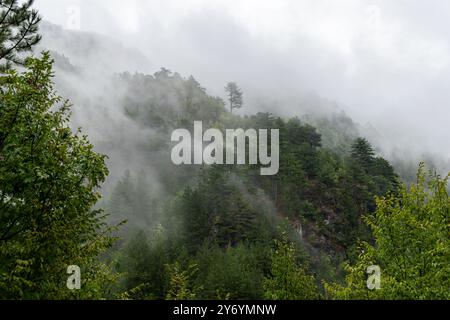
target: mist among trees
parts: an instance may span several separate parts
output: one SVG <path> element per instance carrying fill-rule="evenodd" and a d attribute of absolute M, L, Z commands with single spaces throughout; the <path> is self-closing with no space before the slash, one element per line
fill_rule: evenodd
<path fill-rule="evenodd" d="M 0 0 L 0 299 L 167 299 L 171 300 L 228 299 L 312 300 L 323 299 L 450 299 L 450 206 L 448 175 L 440 175 L 446 161 L 423 159 L 412 165 L 409 157 L 390 160 L 345 112 L 308 112 L 292 116 L 278 114 L 276 106 L 270 111 L 244 112 L 248 105 L 244 91 L 236 81 L 225 83 L 222 97 L 213 95 L 193 76 L 185 76 L 165 68 L 152 72 L 94 72 L 47 44 L 73 33 L 44 24 L 44 38 L 40 33 L 41 16 L 32 8 L 33 1 Z M 260 165 L 174 165 L 170 159 L 172 130 L 185 127 L 192 133 L 195 120 L 222 131 L 230 128 L 279 129 L 280 164 L 278 175 L 260 176 Z M 67 268 L 74 265 L 81 268 L 81 289 L 69 290 L 67 286 Z M 367 269 L 376 265 L 381 271 L 381 287 L 369 289 Z M 91 50 L 99 54 L 100 41 L 86 41 Z M 77 59 L 88 61 L 98 59 L 82 52 Z M 102 36 L 80 33 L 75 35 L 86 40 Z M 111 44 L 106 40 L 100 44 L 107 47 Z"/>

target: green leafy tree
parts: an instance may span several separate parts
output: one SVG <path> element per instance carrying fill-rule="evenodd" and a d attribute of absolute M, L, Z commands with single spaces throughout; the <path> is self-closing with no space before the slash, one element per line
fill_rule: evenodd
<path fill-rule="evenodd" d="M 22 53 L 29 51 L 40 41 L 41 36 L 37 34 L 38 30 L 38 25 L 41 20 L 37 11 L 30 9 L 35 0 L 20 1 L 16 0 L 0 0 L 0 72 L 11 68 L 12 64 L 24 64 L 24 57 Z"/>
<path fill-rule="evenodd" d="M 243 104 L 243 94 L 241 90 L 235 82 L 229 82 L 225 88 L 226 93 L 227 92 L 228 96 L 228 100 L 230 108 L 230 112 L 232 113 L 234 109 L 238 109 L 242 108 Z"/>
<path fill-rule="evenodd" d="M 187 269 L 188 270 L 183 270 L 179 262 L 177 260 L 175 263 L 166 265 L 169 275 L 169 288 L 165 298 L 168 300 L 190 300 L 195 299 L 196 296 L 190 286 L 191 286 L 190 282 L 192 278 L 198 270 L 197 264 L 190 264 Z"/>
<path fill-rule="evenodd" d="M 108 229 L 104 224 L 102 211 L 92 209 L 100 196 L 97 190 L 108 173 L 105 163 L 105 156 L 94 152 L 88 138 L 79 131 L 74 134 L 68 125 L 70 105 L 55 94 L 52 85 L 52 62 L 48 53 L 44 53 L 42 59 L 29 58 L 26 65 L 27 69 L 22 73 L 13 70 L 7 71 L 0 88 L 0 298 L 48 299 L 74 297 L 99 297 L 106 292 L 101 280 L 109 277 L 107 268 L 95 258 L 114 241 L 108 234 Z M 82 290 L 70 291 L 66 287 L 68 265 L 79 265 L 82 272 Z"/>
<path fill-rule="evenodd" d="M 263 299 L 263 293 L 262 283 L 263 277 L 263 269 L 266 267 L 267 255 L 262 247 L 240 243 L 236 247 L 220 248 L 216 246 L 212 247 L 204 246 L 200 249 L 196 256 L 196 262 L 199 269 L 195 282 L 198 286 L 195 291 L 198 298 L 203 299 Z"/>
<path fill-rule="evenodd" d="M 170 259 L 172 254 L 172 250 L 170 246 L 170 242 L 166 237 L 164 229 L 159 225 L 148 235 L 146 231 L 140 230 L 133 233 L 117 254 L 115 261 L 115 268 L 122 276 L 118 284 L 117 292 L 125 292 L 126 299 L 164 299 L 167 294 L 167 283 L 170 279 L 170 271 L 175 271 L 166 267 L 174 261 Z"/>
<path fill-rule="evenodd" d="M 263 283 L 265 291 L 265 297 L 268 299 L 283 300 L 306 300 L 319 299 L 320 295 L 313 276 L 307 274 L 303 268 L 297 264 L 294 244 L 288 241 L 285 235 L 283 240 L 275 240 L 276 246 L 272 258 L 271 271 L 270 269 L 271 276 L 265 279 Z"/>
<path fill-rule="evenodd" d="M 347 265 L 348 276 L 344 286 L 333 284 L 326 284 L 327 293 L 333 298 L 340 299 L 450 299 L 450 263 L 450 198 L 447 191 L 448 180 L 449 176 L 443 179 L 431 173 L 427 176 L 422 163 L 417 174 L 417 183 L 408 189 L 402 188 L 399 195 L 390 195 L 376 199 L 377 209 L 375 215 L 367 219 L 376 240 L 375 245 L 367 243 L 362 244 L 358 261 L 352 265 Z M 381 268 L 380 289 L 371 290 L 367 289 L 367 278 L 366 269 L 372 265 L 377 265 Z"/>

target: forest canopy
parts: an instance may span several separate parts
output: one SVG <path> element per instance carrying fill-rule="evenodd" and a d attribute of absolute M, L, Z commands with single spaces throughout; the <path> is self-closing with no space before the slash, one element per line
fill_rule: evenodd
<path fill-rule="evenodd" d="M 395 167 L 367 138 L 355 133 L 352 120 L 343 114 L 331 117 L 284 116 L 269 112 L 241 113 L 245 107 L 244 92 L 236 82 L 228 82 L 224 92 L 229 100 L 212 95 L 192 76 L 186 77 L 164 68 L 151 75 L 143 73 L 117 73 L 108 77 L 99 99 L 77 99 L 84 111 L 100 113 L 109 132 L 95 145 L 82 128 L 73 128 L 71 111 L 78 106 L 61 97 L 55 88 L 74 96 L 73 82 L 59 82 L 54 71 L 62 69 L 77 81 L 82 74 L 67 58 L 54 52 L 29 53 L 41 39 L 38 30 L 40 16 L 31 7 L 34 1 L 0 1 L 0 299 L 165 299 L 169 300 L 226 299 L 312 300 L 327 299 L 450 299 L 450 205 L 448 176 L 441 176 L 420 162 L 412 169 L 400 161 Z M 171 161 L 172 132 L 181 127 L 194 137 L 195 123 L 200 121 L 226 136 L 226 129 L 277 130 L 279 134 L 279 169 L 274 175 L 260 175 L 263 164 L 254 162 L 214 164 L 178 165 Z M 81 279 L 74 289 L 70 287 L 68 270 L 76 270 L 80 269 Z M 368 284 L 374 275 L 367 270 L 378 270 L 375 288 Z M 121 113 L 112 117 L 111 100 Z"/>

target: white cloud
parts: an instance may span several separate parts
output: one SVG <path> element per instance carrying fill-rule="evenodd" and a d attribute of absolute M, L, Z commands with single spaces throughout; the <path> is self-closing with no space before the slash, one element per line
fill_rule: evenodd
<path fill-rule="evenodd" d="M 323 97 L 336 100 L 361 122 L 371 121 L 376 126 L 387 129 L 397 127 L 407 130 L 425 144 L 438 144 L 450 154 L 450 147 L 446 147 L 450 131 L 448 124 L 450 92 L 446 87 L 450 80 L 450 2 L 413 0 L 409 1 L 376 0 L 370 1 L 346 0 L 288 0 L 284 1 L 246 0 L 150 0 L 111 1 L 99 0 L 41 0 L 36 3 L 45 18 L 65 26 L 65 9 L 72 3 L 82 8 L 82 29 L 103 33 L 139 48 L 146 53 L 156 66 L 165 66 L 184 74 L 194 74 L 212 93 L 220 94 L 224 83 L 231 79 L 241 83 L 248 95 L 292 95 L 299 90 L 316 92 Z M 433 127 L 445 128 L 438 132 Z"/>

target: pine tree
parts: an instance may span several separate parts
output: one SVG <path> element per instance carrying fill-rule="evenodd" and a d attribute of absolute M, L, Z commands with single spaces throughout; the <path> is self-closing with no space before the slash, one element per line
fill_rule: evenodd
<path fill-rule="evenodd" d="M 40 42 L 41 36 L 37 34 L 38 30 L 38 25 L 41 19 L 37 11 L 30 9 L 35 0 L 28 0 L 21 4 L 18 0 L 0 0 L 0 72 L 3 72 L 11 68 L 12 64 L 17 64 L 22 65 L 25 61 L 23 53 L 31 51 L 33 46 Z"/>
<path fill-rule="evenodd" d="M 235 82 L 229 82 L 225 88 L 225 89 L 228 94 L 228 99 L 230 107 L 230 112 L 232 113 L 234 109 L 238 109 L 242 108 L 243 104 L 243 94 L 241 90 Z"/>
<path fill-rule="evenodd" d="M 373 149 L 369 142 L 364 138 L 361 138 L 361 137 L 356 139 L 351 148 L 351 157 L 360 164 L 363 168 L 368 169 L 372 166 L 374 160 L 374 156 L 375 154 Z"/>

